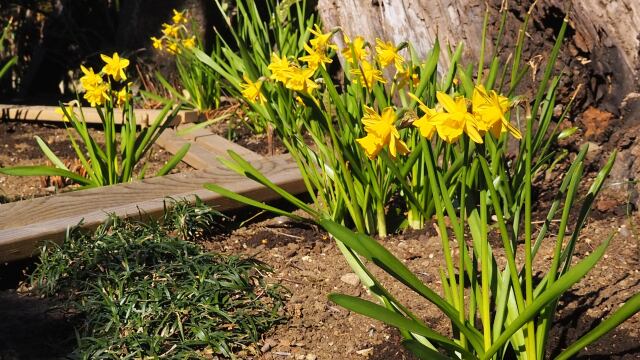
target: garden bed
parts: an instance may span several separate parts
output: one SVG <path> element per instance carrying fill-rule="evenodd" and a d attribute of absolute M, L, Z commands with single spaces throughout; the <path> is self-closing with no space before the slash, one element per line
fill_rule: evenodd
<path fill-rule="evenodd" d="M 283 284 L 291 293 L 285 309 L 288 322 L 275 328 L 257 346 L 262 352 L 259 359 L 334 359 L 338 355 L 344 359 L 414 359 L 400 345 L 397 331 L 365 317 L 347 311 L 329 302 L 327 293 L 338 292 L 368 297 L 333 243 L 325 232 L 314 227 L 280 218 L 270 218 L 231 230 L 229 234 L 205 241 L 205 248 L 222 254 L 253 256 L 273 267 L 275 271 L 269 281 Z M 634 293 L 640 292 L 640 243 L 637 225 L 640 215 L 593 221 L 584 229 L 577 251 L 578 258 L 585 256 L 612 232 L 618 231 L 603 261 L 582 281 L 575 286 L 563 297 L 552 333 L 550 351 L 555 354 L 593 327 Z M 65 317 L 50 300 L 32 298 L 5 290 L 0 297 L 3 321 L 0 336 L 9 347 L 2 355 L 4 360 L 29 358 L 50 359 L 59 358 L 72 349 L 74 334 Z M 423 231 L 410 231 L 381 240 L 382 244 L 409 266 L 426 284 L 439 282 L 438 270 L 442 256 L 439 240 L 431 229 Z M 580 359 L 637 359 L 640 354 L 640 314 L 636 315 L 580 354 Z M 446 333 L 450 323 L 437 310 L 399 284 L 389 282 L 390 289 L 431 326 Z M 543 243 L 536 268 L 543 268 L 552 250 L 552 239 Z M 59 347 L 66 342 L 71 346 Z"/>

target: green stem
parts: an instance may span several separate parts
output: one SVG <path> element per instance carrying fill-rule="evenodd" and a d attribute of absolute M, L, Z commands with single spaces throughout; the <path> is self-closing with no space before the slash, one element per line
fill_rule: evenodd
<path fill-rule="evenodd" d="M 460 184 L 460 197 L 459 201 L 460 205 L 460 219 L 459 226 L 461 227 L 465 225 L 466 209 L 466 185 L 467 169 L 469 165 L 468 154 L 468 139 L 463 136 L 461 141 L 463 146 L 463 156 L 464 160 L 462 168 L 462 174 Z M 458 237 L 459 255 L 459 289 L 458 291 L 459 301 L 461 305 L 459 318 L 461 322 L 465 322 L 464 297 L 464 289 L 465 265 L 464 263 L 466 244 L 464 236 L 464 231 L 462 231 L 462 237 Z M 460 334 L 460 342 L 463 347 L 467 349 L 466 340 L 463 334 Z"/>
<path fill-rule="evenodd" d="M 427 156 L 426 162 L 430 185 L 432 191 L 440 234 L 449 280 L 448 287 L 453 290 L 457 288 L 457 283 L 455 279 L 455 275 L 449 240 L 446 225 L 444 221 L 444 217 L 443 206 L 441 202 L 441 193 L 439 188 L 435 170 L 435 164 L 430 143 L 426 142 L 422 142 L 424 150 Z M 458 297 L 452 294 L 451 298 L 455 309 L 461 311 L 462 306 L 459 302 Z"/>
<path fill-rule="evenodd" d="M 481 275 L 482 289 L 482 307 L 481 314 L 483 328 L 484 342 L 484 347 L 485 351 L 490 348 L 492 341 L 491 329 L 490 306 L 489 302 L 490 300 L 489 293 L 490 283 L 489 274 L 490 268 L 488 236 L 487 223 L 486 191 L 482 191 L 480 195 L 481 239 L 481 265 L 482 271 Z"/>

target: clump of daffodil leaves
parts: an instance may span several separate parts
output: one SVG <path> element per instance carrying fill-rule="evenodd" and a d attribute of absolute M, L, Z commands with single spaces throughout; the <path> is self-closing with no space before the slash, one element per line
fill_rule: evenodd
<path fill-rule="evenodd" d="M 204 45 L 198 33 L 198 25 L 187 9 L 180 10 L 172 9 L 171 22 L 163 23 L 161 33 L 157 36 L 150 37 L 151 45 L 157 52 L 168 55 L 175 61 L 176 69 L 176 80 L 175 85 L 159 72 L 155 72 L 155 77 L 164 89 L 165 96 L 147 91 L 141 91 L 144 97 L 154 101 L 167 102 L 169 97 L 182 103 L 184 107 L 194 109 L 204 114 L 219 106 L 222 82 L 219 75 L 210 70 L 210 68 L 194 57 L 192 49 L 204 49 Z M 219 52 L 222 41 L 215 37 L 213 47 L 213 52 Z M 205 124 L 199 126 L 205 126 L 221 119 L 212 119 Z"/>
<path fill-rule="evenodd" d="M 120 57 L 119 53 L 114 53 L 110 56 L 101 53 L 101 60 L 105 63 L 97 74 L 92 67 L 79 66 L 83 75 L 79 80 L 82 88 L 83 98 L 96 112 L 101 120 L 104 137 L 104 145 L 97 142 L 89 131 L 85 118 L 84 112 L 89 111 L 80 106 L 80 98 L 67 104 L 61 104 L 57 111 L 61 115 L 74 151 L 81 166 L 74 172 L 57 156 L 41 138 L 35 137 L 40 148 L 53 166 L 25 166 L 0 168 L 0 173 L 19 176 L 60 176 L 71 180 L 82 187 L 91 187 L 109 185 L 131 181 L 134 177 L 134 170 L 148 153 L 150 148 L 176 115 L 179 108 L 170 103 L 166 105 L 150 125 L 139 130 L 134 111 L 131 83 L 127 81 L 126 70 L 130 63 L 128 59 Z M 179 163 L 189 149 L 189 145 L 185 145 L 155 174 L 159 176 L 167 174 Z M 138 169 L 138 178 L 145 177 L 146 165 Z"/>
<path fill-rule="evenodd" d="M 552 75 L 567 24 L 565 19 L 532 100 L 517 95 L 518 84 L 530 68 L 522 61 L 523 36 L 519 37 L 511 64 L 505 64 L 497 50 L 485 63 L 485 37 L 477 67 L 461 64 L 462 44 L 449 52 L 450 68 L 439 71 L 440 47 L 438 42 L 424 60 L 419 59 L 409 44 L 376 39 L 374 46 L 358 35 L 353 40 L 337 29 L 324 33 L 318 25 L 308 31 L 314 36 L 300 45 L 307 54 L 295 57 L 292 50 L 275 49 L 266 68 L 246 66 L 244 74 L 232 78 L 249 108 L 272 126 L 298 165 L 313 204 L 309 204 L 286 192 L 260 173 L 252 164 L 230 151 L 230 160 L 222 160 L 228 167 L 263 184 L 306 212 L 312 220 L 244 197 L 213 183 L 204 187 L 228 197 L 293 219 L 318 223 L 331 234 L 344 257 L 376 302 L 340 294 L 330 294 L 332 302 L 400 329 L 404 345 L 421 359 L 546 359 L 549 332 L 560 297 L 588 273 L 603 256 L 611 237 L 583 259 L 574 259 L 574 250 L 594 200 L 615 161 L 615 151 L 597 176 L 583 199 L 576 196 L 584 169 L 587 146 L 582 148 L 562 177 L 562 183 L 543 223 L 534 230 L 532 222 L 532 179 L 566 155 L 552 146 L 559 140 L 571 135 L 576 129 L 562 131 L 552 122 L 560 76 Z M 440 293 L 424 282 L 369 234 L 387 235 L 387 218 L 406 218 L 400 225 L 421 229 L 435 219 L 443 254 L 440 272 Z M 376 266 L 438 308 L 451 322 L 451 331 L 441 335 L 409 309 L 382 284 L 370 268 Z M 640 310 L 640 294 L 634 295 L 605 321 L 556 355 L 559 360 L 569 358 Z M 532 266 L 543 240 L 555 244 L 550 266 L 540 270 Z M 337 84 L 326 69 L 341 55 L 345 83 Z M 226 67 L 200 53 L 199 58 L 214 69 Z M 557 236 L 549 233 L 549 223 L 560 218 Z M 532 9 L 526 15 L 520 34 L 525 34 Z M 568 216 L 576 206 L 579 210 L 576 219 Z M 507 19 L 506 10 L 501 13 L 501 28 Z M 570 102 L 556 123 L 567 115 Z M 492 233 L 499 237 L 500 245 L 495 245 Z M 484 21 L 486 31 L 489 23 L 487 11 Z"/>

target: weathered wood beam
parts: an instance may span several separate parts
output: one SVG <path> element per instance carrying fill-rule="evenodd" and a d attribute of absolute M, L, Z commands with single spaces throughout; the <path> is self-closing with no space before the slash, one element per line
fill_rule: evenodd
<path fill-rule="evenodd" d="M 57 106 L 39 106 L 17 105 L 6 105 L 0 104 L 0 118 L 10 121 L 37 122 L 63 122 L 62 116 L 56 111 Z M 143 127 L 147 126 L 155 120 L 162 110 L 156 109 L 136 109 L 135 112 L 137 124 Z M 187 110 L 180 110 L 174 120 L 173 124 L 196 122 L 200 115 L 195 111 Z M 95 108 L 83 107 L 82 110 L 86 122 L 90 124 L 101 124 L 102 122 Z M 76 109 L 76 115 L 80 111 Z"/>
<path fill-rule="evenodd" d="M 277 194 L 249 179 L 220 165 L 188 173 L 175 174 L 129 183 L 72 192 L 52 196 L 14 202 L 0 205 L 0 262 L 7 262 L 33 256 L 43 241 L 62 242 L 68 228 L 76 225 L 82 221 L 84 227 L 94 228 L 103 222 L 109 213 L 120 217 L 159 216 L 163 213 L 167 198 L 193 200 L 197 196 L 208 204 L 213 205 L 221 211 L 241 207 L 242 205 L 203 188 L 204 183 L 214 183 L 259 201 L 266 201 L 278 198 Z M 276 184 L 293 194 L 303 192 L 305 187 L 296 164 L 286 155 L 254 160 L 252 164 Z"/>

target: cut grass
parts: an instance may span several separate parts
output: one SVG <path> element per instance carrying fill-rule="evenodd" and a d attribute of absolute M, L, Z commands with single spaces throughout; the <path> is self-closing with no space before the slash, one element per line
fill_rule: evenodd
<path fill-rule="evenodd" d="M 267 284 L 262 276 L 272 270 L 266 265 L 254 259 L 247 259 L 204 252 L 201 247 L 183 239 L 205 236 L 217 227 L 220 214 L 199 202 L 194 206 L 178 202 L 167 208 L 161 220 L 144 223 L 120 220 L 112 217 L 93 233 L 86 233 L 76 229 L 70 230 L 63 245 L 48 244 L 43 247 L 40 262 L 29 279 L 36 293 L 49 296 L 58 295 L 65 299 L 69 310 L 80 313 L 83 320 L 77 327 L 78 347 L 74 355 L 83 358 L 211 358 L 216 354 L 228 357 L 242 356 L 258 353 L 254 344 L 266 330 L 283 320 L 282 309 L 285 292 L 281 286 Z"/>

